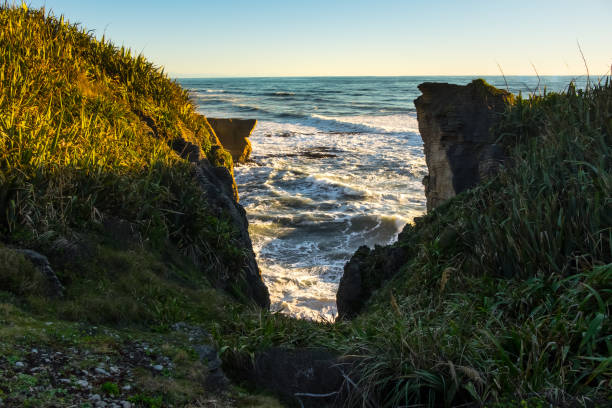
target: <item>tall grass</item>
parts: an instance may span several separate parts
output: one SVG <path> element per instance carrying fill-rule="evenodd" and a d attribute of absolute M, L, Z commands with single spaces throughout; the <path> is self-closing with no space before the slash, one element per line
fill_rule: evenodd
<path fill-rule="evenodd" d="M 604 406 L 612 401 L 612 325 L 610 321 L 610 300 L 612 292 L 612 156 L 612 84 L 608 82 L 581 92 L 571 86 L 564 92 L 516 99 L 495 131 L 508 147 L 512 163 L 498 175 L 478 187 L 460 195 L 405 228 L 396 245 L 407 247 L 414 256 L 391 281 L 376 293 L 361 316 L 350 322 L 294 324 L 274 315 L 258 315 L 243 323 L 244 315 L 216 337 L 225 348 L 227 365 L 241 364 L 238 356 L 281 343 L 287 347 L 324 346 L 349 356 L 354 365 L 346 380 L 352 392 L 346 405 L 395 407 L 402 406 Z"/>
<path fill-rule="evenodd" d="M 187 92 L 141 55 L 133 55 L 129 49 L 117 47 L 103 37 L 99 41 L 88 31 L 42 10 L 31 10 L 25 5 L 15 7 L 4 4 L 0 12 L 0 240 L 20 245 L 39 246 L 60 237 L 71 238 L 80 232 L 98 228 L 106 217 L 118 217 L 136 225 L 147 245 L 159 246 L 171 241 L 193 257 L 211 275 L 235 274 L 240 268 L 241 254 L 232 243 L 233 232 L 227 222 L 212 215 L 194 182 L 192 165 L 179 157 L 169 146 L 174 138 L 183 137 L 198 145 L 213 164 L 224 164 L 231 170 L 231 160 L 223 149 L 211 149 L 215 138 L 206 119 L 196 113 Z"/>
<path fill-rule="evenodd" d="M 346 352 L 360 356 L 361 394 L 381 405 L 394 406 L 412 403 L 447 406 L 472 401 L 483 404 L 523 401 L 548 405 L 585 405 L 610 403 L 612 382 L 612 326 L 609 319 L 612 282 L 612 84 L 607 83 L 579 92 L 571 84 L 565 93 L 520 98 L 509 108 L 496 132 L 510 148 L 512 164 L 497 177 L 443 205 L 408 229 L 398 245 L 416 245 L 419 251 L 405 272 L 381 291 L 366 314 L 354 323 L 353 329 L 358 340 L 344 348 Z"/>

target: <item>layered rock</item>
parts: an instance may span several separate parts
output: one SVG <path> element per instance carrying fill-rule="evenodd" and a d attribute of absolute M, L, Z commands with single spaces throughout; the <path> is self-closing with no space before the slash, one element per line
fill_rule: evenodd
<path fill-rule="evenodd" d="M 427 200 L 427 209 L 431 210 L 446 200 L 465 190 L 475 186 L 484 177 L 494 172 L 505 159 L 504 150 L 490 130 L 512 99 L 512 94 L 488 85 L 483 79 L 478 79 L 465 86 L 442 83 L 427 82 L 419 85 L 422 95 L 415 100 L 420 133 L 422 137 L 429 174 L 423 181 Z"/>
<path fill-rule="evenodd" d="M 423 95 L 415 100 L 420 132 L 424 142 L 424 149 L 429 172 L 424 181 L 428 210 L 432 210 L 446 200 L 465 190 L 475 186 L 485 177 L 494 173 L 505 160 L 505 150 L 490 130 L 513 97 L 510 93 L 493 87 L 480 79 L 464 86 L 441 83 L 424 83 L 418 86 Z M 364 246 L 359 248 L 345 266 L 336 297 L 339 318 L 350 319 L 361 311 L 372 294 L 397 273 L 417 253 L 407 237 L 428 233 L 421 230 L 418 222 L 414 225 L 407 225 L 397 241 L 405 244 L 383 247 L 377 246 L 372 250 Z M 453 240 L 452 230 L 441 235 L 440 246 L 447 245 L 446 241 Z"/>
<path fill-rule="evenodd" d="M 255 119 L 231 119 L 207 118 L 215 133 L 220 143 L 224 149 L 230 152 L 234 163 L 243 163 L 247 161 L 251 153 L 252 149 L 250 141 L 248 138 L 253 130 L 257 122 Z"/>

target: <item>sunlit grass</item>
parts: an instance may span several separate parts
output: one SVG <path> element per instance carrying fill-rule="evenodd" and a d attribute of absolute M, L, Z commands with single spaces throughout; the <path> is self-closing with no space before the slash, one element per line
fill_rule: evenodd
<path fill-rule="evenodd" d="M 59 237 L 70 239 L 77 233 L 97 228 L 106 217 L 117 217 L 136 225 L 146 245 L 160 246 L 170 239 L 211 274 L 238 273 L 241 254 L 232 244 L 232 231 L 227 223 L 211 215 L 193 178 L 192 165 L 179 157 L 170 147 L 172 140 L 180 137 L 200 146 L 202 154 L 215 165 L 225 165 L 232 171 L 231 157 L 222 149 L 210 149 L 216 139 L 206 119 L 195 112 L 187 92 L 141 55 L 133 55 L 129 49 L 117 47 L 103 37 L 98 40 L 89 31 L 40 10 L 0 5 L 0 158 L 0 233 L 4 242 L 39 247 Z"/>
<path fill-rule="evenodd" d="M 297 321 L 278 315 L 237 316 L 233 326 L 222 326 L 216 334 L 219 342 L 227 347 L 225 358 L 228 366 L 244 364 L 244 357 L 274 344 L 290 347 L 326 347 L 348 356 L 355 363 L 352 371 L 347 373 L 352 403 L 361 406 L 454 406 L 466 403 L 489 406 L 605 406 L 612 399 L 612 326 L 610 322 L 610 297 L 612 293 L 612 85 L 608 83 L 580 92 L 570 86 L 566 92 L 515 100 L 495 132 L 508 144 L 512 164 L 496 177 L 446 203 L 404 230 L 397 245 L 406 247 L 413 256 L 394 279 L 377 292 L 364 312 L 352 322 L 321 323 Z"/>

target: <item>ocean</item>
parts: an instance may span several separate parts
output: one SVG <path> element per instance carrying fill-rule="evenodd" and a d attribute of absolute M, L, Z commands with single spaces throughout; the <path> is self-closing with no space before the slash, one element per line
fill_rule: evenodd
<path fill-rule="evenodd" d="M 270 291 L 272 308 L 300 318 L 333 320 L 336 313 L 335 296 L 344 265 L 360 245 L 384 245 L 394 241 L 404 225 L 425 212 L 425 197 L 421 181 L 427 172 L 413 101 L 420 95 L 417 84 L 428 81 L 468 84 L 474 77 L 423 77 L 204 78 L 179 80 L 180 84 L 189 90 L 199 112 L 209 117 L 258 119 L 258 123 L 250 138 L 253 146 L 252 162 L 236 166 L 235 173 L 241 204 L 245 207 L 250 225 L 249 230 L 263 277 Z M 564 90 L 575 77 L 484 77 L 489 83 L 516 93 L 523 93 Z M 584 86 L 585 80 L 578 78 L 577 85 Z"/>

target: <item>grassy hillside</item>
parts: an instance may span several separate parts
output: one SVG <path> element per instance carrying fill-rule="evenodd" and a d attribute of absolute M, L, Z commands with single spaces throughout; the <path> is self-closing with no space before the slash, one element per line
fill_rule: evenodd
<path fill-rule="evenodd" d="M 93 406 L 90 395 L 130 401 L 137 406 L 201 406 L 259 404 L 257 399 L 235 389 L 217 401 L 207 380 L 212 374 L 193 348 L 212 343 L 202 326 L 221 318 L 229 311 L 247 308 L 212 288 L 219 277 L 234 279 L 239 288 L 244 253 L 236 246 L 237 234 L 229 220 L 211 210 L 194 178 L 194 165 L 172 150 L 177 140 L 190 142 L 214 165 L 232 169 L 231 156 L 220 147 L 206 118 L 196 113 L 187 92 L 141 55 L 136 55 L 103 39 L 96 39 L 91 32 L 39 10 L 1 5 L 0 10 L 0 339 L 0 399 L 8 406 Z M 66 291 L 64 297 L 51 297 L 46 277 L 17 248 L 31 248 L 45 254 Z M 199 328 L 200 337 L 189 336 L 174 326 L 178 322 Z M 142 357 L 126 360 L 126 351 Z M 166 368 L 158 372 L 150 368 L 159 363 Z M 94 370 L 104 366 L 108 375 Z M 276 403 L 264 398 L 264 406 Z"/>
<path fill-rule="evenodd" d="M 181 138 L 199 146 L 203 154 L 215 165 L 225 165 L 232 171 L 231 157 L 222 149 L 212 148 L 216 138 L 205 118 L 197 114 L 185 91 L 141 55 L 133 57 L 128 49 L 119 49 L 104 39 L 96 40 L 90 32 L 53 17 L 45 17 L 44 10 L 28 10 L 24 8 L 1 7 L 0 12 L 0 159 L 0 241 L 14 245 L 53 249 L 58 247 L 77 246 L 83 232 L 96 232 L 117 218 L 130 224 L 136 237 L 150 248 L 163 248 L 170 241 L 210 276 L 233 273 L 240 263 L 240 253 L 231 244 L 231 231 L 228 223 L 211 215 L 193 178 L 191 164 L 179 157 L 171 148 L 174 140 Z"/>
<path fill-rule="evenodd" d="M 511 147 L 512 166 L 476 188 L 454 198 L 405 228 L 395 246 L 403 246 L 411 253 L 410 260 L 372 297 L 364 313 L 353 321 L 311 325 L 309 329 L 279 316 L 270 316 L 260 324 L 238 323 L 219 338 L 231 347 L 225 356 L 228 365 L 239 364 L 240 347 L 253 351 L 274 345 L 303 346 L 322 345 L 354 358 L 352 401 L 360 406 L 453 406 L 466 403 L 470 406 L 608 406 L 612 401 L 612 324 L 609 316 L 612 289 L 612 85 L 608 79 L 604 84 L 579 92 L 570 85 L 566 92 L 515 100 L 495 131 Z M 374 250 L 370 262 L 375 276 L 377 265 L 384 265 L 384 251 Z M 251 337 L 231 337 L 232 329 L 251 332 Z"/>
<path fill-rule="evenodd" d="M 460 195 L 405 228 L 396 245 L 409 248 L 411 259 L 376 293 L 361 316 L 350 322 L 309 322 L 250 308 L 215 290 L 209 282 L 222 275 L 235 276 L 241 257 L 230 222 L 213 214 L 193 180 L 193 166 L 172 150 L 176 139 L 190 140 L 213 164 L 231 167 L 231 158 L 219 147 L 205 118 L 195 113 L 186 92 L 143 58 L 39 10 L 1 6 L 0 11 L 0 369 L 0 399 L 10 406 L 93 406 L 94 396 L 144 407 L 177 406 L 277 406 L 277 401 L 232 386 L 224 395 L 213 392 L 217 362 L 203 357 L 200 352 L 213 345 L 220 351 L 224 370 L 241 379 L 257 353 L 273 346 L 325 348 L 350 357 L 354 370 L 346 375 L 350 403 L 366 407 L 389 406 L 607 406 L 612 400 L 612 328 L 609 320 L 612 281 L 612 156 L 612 86 L 609 82 L 582 92 L 570 86 L 566 92 L 516 100 L 495 131 L 511 145 L 512 166 L 478 187 Z M 16 248 L 34 248 L 48 256 L 67 293 L 62 298 L 50 298 L 45 277 Z"/>

